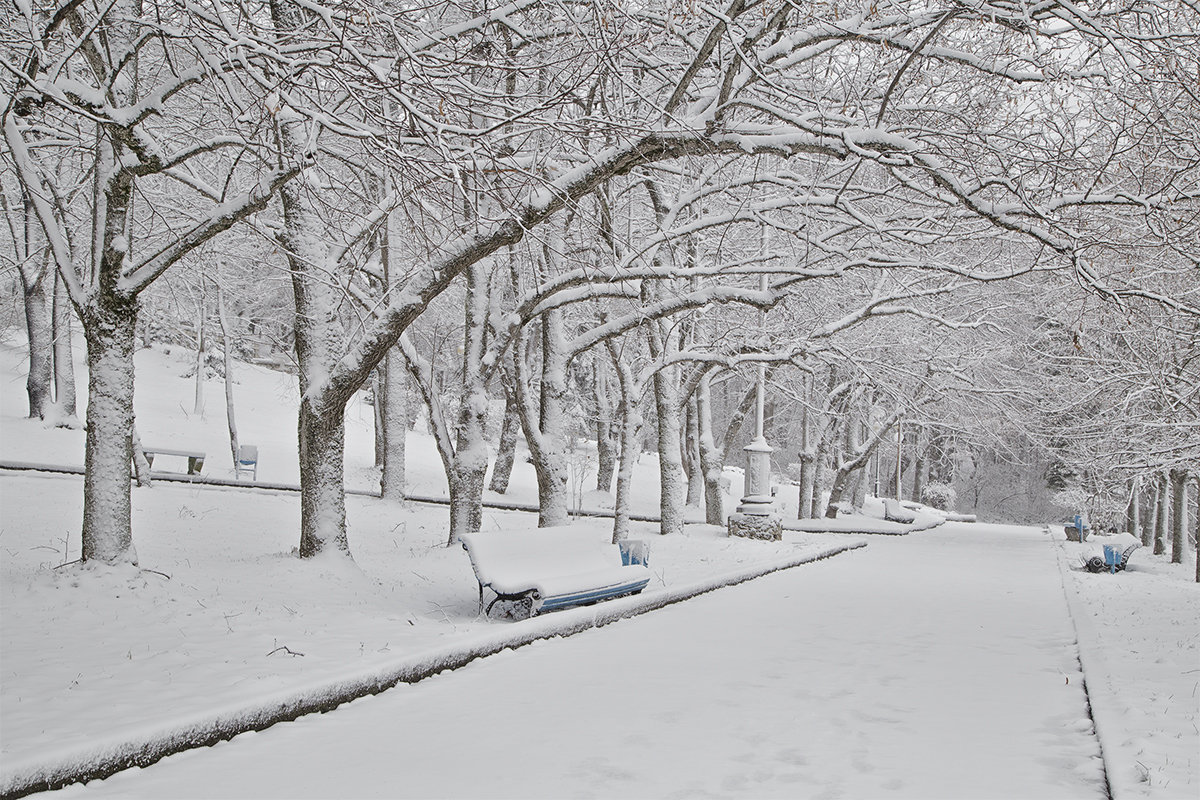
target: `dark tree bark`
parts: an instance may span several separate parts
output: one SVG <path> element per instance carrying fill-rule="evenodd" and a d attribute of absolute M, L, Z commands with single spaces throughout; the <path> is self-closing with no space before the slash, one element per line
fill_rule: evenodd
<path fill-rule="evenodd" d="M 110 563 L 138 563 L 132 539 L 130 470 L 132 461 L 132 443 L 134 376 L 133 361 L 137 308 L 137 299 L 117 293 L 110 284 L 93 299 L 93 305 L 84 311 L 84 327 L 88 345 L 89 387 L 84 488 L 85 501 L 82 532 L 82 560 Z"/>
<path fill-rule="evenodd" d="M 521 425 L 518 401 L 505 380 L 505 408 L 500 437 L 492 470 L 489 488 L 493 491 L 502 494 L 507 491 L 515 458 L 516 446 Z"/>
<path fill-rule="evenodd" d="M 304 398 L 302 393 L 299 416 L 301 515 L 300 557 L 307 558 L 326 552 L 339 552 L 349 557 L 350 550 L 345 521 L 344 464 L 344 423 L 343 406 L 314 408 L 310 400 Z"/>

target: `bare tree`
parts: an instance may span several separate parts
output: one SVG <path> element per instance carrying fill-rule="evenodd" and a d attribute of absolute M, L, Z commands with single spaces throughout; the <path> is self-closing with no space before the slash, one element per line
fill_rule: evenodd
<path fill-rule="evenodd" d="M 136 562 L 131 530 L 129 473 L 133 412 L 133 353 L 139 295 L 171 266 L 209 240 L 264 207 L 273 193 L 297 172 L 292 165 L 267 170 L 250 145 L 256 132 L 236 121 L 254 114 L 257 97 L 247 84 L 234 90 L 233 74 L 248 75 L 270 58 L 269 50 L 250 46 L 256 32 L 230 47 L 239 34 L 229 26 L 250 26 L 249 18 L 211 17 L 189 4 L 159 4 L 154 21 L 142 16 L 140 2 L 124 0 L 113 3 L 71 3 L 55 11 L 22 16 L 13 37 L 22 41 L 21 68 L 8 71 L 9 100 L 3 114 L 4 138 L 18 177 L 83 326 L 88 345 L 89 386 L 82 560 Z M 93 191 L 76 203 L 55 191 L 56 159 L 62 153 L 75 154 L 91 169 Z M 186 215 L 138 214 L 137 197 L 167 184 L 188 199 Z M 210 135 L 195 137 L 195 117 L 203 108 L 217 128 Z M 298 51 L 288 57 L 295 64 L 304 58 Z M 237 150 L 237 158 L 224 159 L 222 154 Z M 52 146 L 43 137 L 52 130 Z"/>

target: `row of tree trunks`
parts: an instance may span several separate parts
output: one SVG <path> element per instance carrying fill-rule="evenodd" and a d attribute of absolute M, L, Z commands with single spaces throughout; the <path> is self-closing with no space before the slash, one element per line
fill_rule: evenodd
<path fill-rule="evenodd" d="M 1166 555 L 1168 535 L 1170 539 L 1170 559 L 1172 563 L 1182 563 L 1187 552 L 1189 524 L 1193 529 L 1196 548 L 1196 581 L 1200 584 L 1200 476 L 1192 475 L 1186 468 L 1176 468 L 1155 476 L 1148 486 L 1140 477 L 1131 483 L 1130 499 L 1126 509 L 1126 523 L 1128 531 L 1139 538 L 1143 546 L 1151 547 L 1155 555 Z M 1190 503 L 1189 486 L 1194 479 L 1196 484 L 1196 504 Z"/>

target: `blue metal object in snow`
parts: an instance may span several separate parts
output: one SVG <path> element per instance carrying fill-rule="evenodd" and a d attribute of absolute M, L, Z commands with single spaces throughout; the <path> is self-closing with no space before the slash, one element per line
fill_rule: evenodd
<path fill-rule="evenodd" d="M 1077 537 L 1074 541 L 1085 542 L 1089 526 L 1084 522 L 1081 514 L 1076 514 L 1072 523 L 1066 526 L 1069 538 L 1071 535 L 1071 528 L 1075 529 L 1075 536 Z"/>
<path fill-rule="evenodd" d="M 1110 574 L 1115 574 L 1122 561 L 1122 553 L 1118 548 L 1111 545 L 1103 545 L 1104 555 L 1105 564 L 1110 568 Z"/>
<path fill-rule="evenodd" d="M 639 540 L 620 540 L 618 543 L 623 566 L 628 566 L 635 565 L 648 566 L 649 558 L 648 546 L 646 542 Z"/>

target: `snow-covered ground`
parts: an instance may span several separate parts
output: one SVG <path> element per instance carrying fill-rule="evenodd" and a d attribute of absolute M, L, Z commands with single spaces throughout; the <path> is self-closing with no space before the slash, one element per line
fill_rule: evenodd
<path fill-rule="evenodd" d="M 1138 550 L 1125 573 L 1094 575 L 1077 570 L 1077 549 L 1059 531 L 949 525 L 904 537 L 871 537 L 867 549 L 725 590 L 572 639 L 528 648 L 461 670 L 483 699 L 458 701 L 457 673 L 386 693 L 377 703 L 442 693 L 416 716 L 403 709 L 381 713 L 413 722 L 401 733 L 361 728 L 393 757 L 415 740 L 439 754 L 419 781 L 389 759 L 366 771 L 393 775 L 390 784 L 357 783 L 327 753 L 291 749 L 291 762 L 322 764 L 333 783 L 307 782 L 310 796 L 474 794 L 464 775 L 483 776 L 565 737 L 579 737 L 592 755 L 550 784 L 530 784 L 527 794 L 664 795 L 700 788 L 714 796 L 841 793 L 845 796 L 1027 796 L 997 789 L 1025 785 L 1047 797 L 1061 784 L 1080 796 L 1104 796 L 1092 757 L 1103 749 L 1114 797 L 1194 798 L 1200 790 L 1197 694 L 1200 683 L 1200 592 L 1185 568 Z M 299 538 L 296 494 L 164 483 L 134 491 L 134 534 L 142 570 L 84 570 L 63 564 L 79 557 L 80 478 L 0 470 L 0 792 L 40 766 L 88 759 L 216 715 L 391 671 L 403 660 L 566 621 L 586 608 L 519 623 L 477 619 L 477 590 L 465 552 L 445 547 L 446 508 L 350 496 L 347 520 L 357 567 L 291 557 Z M 664 593 L 855 543 L 855 536 L 791 532 L 779 545 L 728 539 L 720 528 L 690 524 L 684 537 L 660 538 L 651 524 L 640 524 L 634 535 L 650 540 L 654 578 L 647 592 Z M 208 414 L 193 415 L 187 353 L 139 352 L 137 422 L 144 443 L 206 450 L 208 475 L 231 475 L 220 380 L 208 382 Z M 238 372 L 238 426 L 243 440 L 260 448 L 260 480 L 296 482 L 294 378 L 248 366 Z M 215 748 L 191 755 L 88 787 L 124 796 L 209 796 L 203 786 L 170 778 L 180 761 L 234 776 L 225 796 L 268 795 L 245 765 L 243 741 L 269 742 L 343 718 L 341 710 Z M 0 460 L 82 464 L 82 434 L 24 420 L 22 349 L 0 344 Z M 588 727 L 521 734 L 481 728 L 473 718 L 491 691 L 507 695 L 517 685 L 547 708 L 560 708 L 563 696 L 588 695 Z M 746 752 L 790 752 L 797 768 L 755 784 L 751 762 L 730 783 L 693 783 L 687 774 L 717 776 L 715 751 L 733 729 Z M 939 754 L 937 770 L 909 780 L 872 782 L 853 758 L 897 737 L 907 743 L 892 755 L 902 763 L 923 747 Z M 373 487 L 370 406 L 354 402 L 348 412 L 347 478 L 351 487 Z M 446 484 L 428 436 L 413 431 L 407 444 L 412 492 L 442 495 Z M 998 766 L 1027 753 L 1039 763 L 1026 783 L 1005 784 L 954 765 L 979 763 L 980 747 Z M 627 703 L 552 676 L 583 673 L 594 663 L 608 664 L 602 680 L 631 689 Z M 771 701 L 803 694 L 803 715 L 772 720 L 760 747 L 753 721 Z M 639 466 L 635 507 L 654 512 L 657 464 L 647 455 Z M 1100 740 L 1090 735 L 1075 666 L 1073 618 Z M 519 458 L 508 500 L 537 501 L 531 468 Z M 930 587 L 929 601 L 904 619 L 890 598 L 906 597 L 915 585 Z M 484 529 L 531 526 L 529 514 L 488 511 Z M 655 717 L 636 712 L 668 682 L 673 703 Z M 592 517 L 573 524 L 579 534 L 605 538 L 610 522 Z M 1051 674 L 1071 690 L 1043 703 L 1040 677 Z M 646 659 L 650 645 L 681 655 L 658 668 Z M 457 747 L 467 741 L 492 752 L 465 762 Z M 1016 720 L 987 740 L 969 736 L 1002 720 Z M 696 718 L 676 715 L 688 703 L 708 707 L 720 707 Z M 596 777 L 606 770 L 634 776 L 632 784 Z M 1021 707 L 1044 727 L 1019 729 Z M 512 670 L 510 680 L 474 677 L 489 670 Z M 738 700 L 751 683 L 756 698 L 742 711 Z M 740 630 L 761 617 L 758 640 Z M 1000 639 L 978 636 L 1003 622 Z M 681 656 L 698 645 L 712 658 Z M 918 679 L 934 674 L 941 695 Z M 786 783 L 793 772 L 816 783 Z"/>

